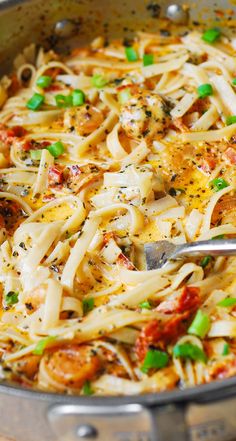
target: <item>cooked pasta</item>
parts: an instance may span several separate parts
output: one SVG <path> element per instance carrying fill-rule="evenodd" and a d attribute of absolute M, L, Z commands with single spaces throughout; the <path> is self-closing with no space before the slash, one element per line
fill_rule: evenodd
<path fill-rule="evenodd" d="M 103 37 L 96 39 L 89 47 L 76 49 L 64 58 L 51 51 L 30 49 L 31 59 L 19 55 L 15 63 L 15 72 L 1 80 L 0 115 L 0 280 L 1 286 L 0 351 L 1 378 L 28 387 L 71 394 L 124 395 L 160 391 L 197 385 L 236 374 L 236 257 L 195 257 L 169 262 L 159 270 L 146 271 L 143 257 L 143 243 L 167 239 L 176 244 L 199 240 L 236 237 L 236 78 L 236 53 L 231 40 L 218 30 L 209 30 L 202 34 L 194 31 L 183 36 L 140 33 L 130 42 L 113 41 L 105 44 Z"/>

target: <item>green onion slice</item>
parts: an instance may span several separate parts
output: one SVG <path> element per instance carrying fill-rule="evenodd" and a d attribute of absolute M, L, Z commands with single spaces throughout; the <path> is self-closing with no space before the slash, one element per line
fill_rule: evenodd
<path fill-rule="evenodd" d="M 38 355 L 43 355 L 44 351 L 49 344 L 54 341 L 57 337 L 55 336 L 49 336 L 43 339 L 39 340 L 35 347 L 34 351 L 33 349 L 33 354 Z"/>
<path fill-rule="evenodd" d="M 168 364 L 169 358 L 168 354 L 166 352 L 158 350 L 152 349 L 147 351 L 145 358 L 142 365 L 141 370 L 142 372 L 147 373 L 151 369 L 159 369 L 164 367 Z"/>
<path fill-rule="evenodd" d="M 218 235 L 211 238 L 211 240 L 220 240 L 225 238 L 225 235 L 223 234 L 219 235 Z"/>
<path fill-rule="evenodd" d="M 38 86 L 43 89 L 49 87 L 51 85 L 52 81 L 52 77 L 48 76 L 40 76 L 37 80 L 36 82 L 37 86 Z"/>
<path fill-rule="evenodd" d="M 226 119 L 226 123 L 227 125 L 231 125 L 236 123 L 236 115 L 230 115 L 232 116 L 228 116 Z"/>
<path fill-rule="evenodd" d="M 93 392 L 90 381 L 87 380 L 84 384 L 83 387 L 83 394 L 88 396 L 93 395 L 94 392 Z"/>
<path fill-rule="evenodd" d="M 205 353 L 204 352 L 199 346 L 191 344 L 192 343 L 185 343 L 183 344 L 178 344 L 174 346 L 173 351 L 173 355 L 177 358 L 187 358 L 191 359 L 195 361 L 199 361 L 206 362 L 207 358 Z"/>
<path fill-rule="evenodd" d="M 143 66 L 148 66 L 154 64 L 154 55 L 152 54 L 144 54 L 143 57 Z"/>
<path fill-rule="evenodd" d="M 208 332 L 210 328 L 210 320 L 207 314 L 204 313 L 200 310 L 199 309 L 193 321 L 188 330 L 188 333 L 191 334 L 195 335 L 201 338 L 204 338 Z"/>
<path fill-rule="evenodd" d="M 64 147 L 64 145 L 59 141 L 57 142 L 56 142 L 47 147 L 47 149 L 51 154 L 53 157 L 57 158 L 63 154 L 65 150 Z"/>
<path fill-rule="evenodd" d="M 91 77 L 91 82 L 94 87 L 99 88 L 103 88 L 108 82 L 102 75 L 98 74 L 94 74 L 92 78 Z"/>
<path fill-rule="evenodd" d="M 198 93 L 198 96 L 201 98 L 205 98 L 205 97 L 213 95 L 213 89 L 211 85 L 212 84 L 205 84 L 200 85 L 197 89 Z"/>
<path fill-rule="evenodd" d="M 36 150 L 30 150 L 30 156 L 32 160 L 40 160 L 42 155 L 42 149 L 38 149 Z"/>
<path fill-rule="evenodd" d="M 211 43 L 213 43 L 219 39 L 221 35 L 221 31 L 219 29 L 215 28 L 210 28 L 212 29 L 209 29 L 203 33 L 202 38 L 205 42 L 213 44 Z"/>
<path fill-rule="evenodd" d="M 85 315 L 92 310 L 93 310 L 94 306 L 94 298 L 90 298 L 88 299 L 84 299 L 82 303 L 83 307 L 83 311 L 84 315 Z"/>
<path fill-rule="evenodd" d="M 224 356 L 228 355 L 230 351 L 230 348 L 228 343 L 225 343 L 223 347 L 222 354 Z"/>
<path fill-rule="evenodd" d="M 126 57 L 128 61 L 133 62 L 138 60 L 138 55 L 136 51 L 133 47 L 125 47 L 125 51 Z"/>
<path fill-rule="evenodd" d="M 149 301 L 145 301 L 141 303 L 140 302 L 139 307 L 142 309 L 151 309 L 152 307 L 152 306 Z"/>
<path fill-rule="evenodd" d="M 222 178 L 216 178 L 209 182 L 209 184 L 212 188 L 213 186 L 214 191 L 216 191 L 216 192 L 221 190 L 229 186 L 229 184 Z"/>
<path fill-rule="evenodd" d="M 4 296 L 5 304 L 8 306 L 14 305 L 14 304 L 18 303 L 18 298 L 19 294 L 18 292 L 10 291 Z"/>
<path fill-rule="evenodd" d="M 70 95 L 66 95 L 58 94 L 55 96 L 55 100 L 57 107 L 62 108 L 71 107 L 72 105 L 72 96 Z"/>
<path fill-rule="evenodd" d="M 73 106 L 80 106 L 84 104 L 85 100 L 85 95 L 83 91 L 79 89 L 77 89 L 73 91 L 72 96 L 72 102 Z"/>
<path fill-rule="evenodd" d="M 226 298 L 221 301 L 217 303 L 217 306 L 224 307 L 231 307 L 236 305 L 236 298 L 228 297 Z"/>
<path fill-rule="evenodd" d="M 35 93 L 28 101 L 26 104 L 27 108 L 34 111 L 38 110 L 42 105 L 44 103 L 45 97 L 42 95 L 38 93 Z"/>
<path fill-rule="evenodd" d="M 209 264 L 212 259 L 212 256 L 206 256 L 200 261 L 200 265 L 203 269 L 204 268 Z"/>
<path fill-rule="evenodd" d="M 128 101 L 129 101 L 131 97 L 131 93 L 129 88 L 126 88 L 118 92 L 118 97 L 119 103 L 123 105 L 124 104 Z"/>
<path fill-rule="evenodd" d="M 236 86 L 236 78 L 233 78 L 232 83 L 232 85 Z"/>

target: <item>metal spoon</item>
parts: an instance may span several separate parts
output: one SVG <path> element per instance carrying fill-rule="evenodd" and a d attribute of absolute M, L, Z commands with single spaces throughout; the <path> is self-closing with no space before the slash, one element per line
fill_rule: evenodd
<path fill-rule="evenodd" d="M 215 256 L 225 256 L 236 255 L 236 239 L 216 239 L 218 240 L 197 241 L 199 242 L 188 243 L 181 245 L 176 245 L 168 241 L 161 241 L 144 244 L 144 249 L 146 261 L 147 270 L 157 269 L 162 267 L 170 260 L 176 260 L 183 257 L 192 256 L 204 256 L 208 255 Z"/>

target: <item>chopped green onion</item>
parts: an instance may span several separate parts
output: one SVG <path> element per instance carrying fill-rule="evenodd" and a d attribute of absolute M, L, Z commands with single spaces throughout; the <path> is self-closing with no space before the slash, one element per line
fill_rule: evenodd
<path fill-rule="evenodd" d="M 138 55 L 136 51 L 133 47 L 126 47 L 125 50 L 126 57 L 128 61 L 133 62 L 138 60 Z"/>
<path fill-rule="evenodd" d="M 200 265 L 203 269 L 204 268 L 209 264 L 212 259 L 212 256 L 206 256 L 201 260 Z"/>
<path fill-rule="evenodd" d="M 151 309 L 152 307 L 152 306 L 149 301 L 145 301 L 141 303 L 140 302 L 139 307 L 142 309 Z"/>
<path fill-rule="evenodd" d="M 210 182 L 209 184 L 212 188 L 213 186 L 214 191 L 216 191 L 216 192 L 221 190 L 229 186 L 229 184 L 222 178 L 216 178 L 211 181 Z"/>
<path fill-rule="evenodd" d="M 218 235 L 211 238 L 211 240 L 220 240 L 225 238 L 225 235 L 223 234 L 219 235 Z"/>
<path fill-rule="evenodd" d="M 39 340 L 35 347 L 34 351 L 33 349 L 33 354 L 38 355 L 43 355 L 44 351 L 49 344 L 54 341 L 57 337 L 55 336 L 49 336 L 43 339 Z"/>
<path fill-rule="evenodd" d="M 84 299 L 82 303 L 83 307 L 83 311 L 84 315 L 85 315 L 92 310 L 93 310 L 94 306 L 94 298 L 90 298 L 88 299 Z"/>
<path fill-rule="evenodd" d="M 232 85 L 236 86 L 236 78 L 233 78 L 232 83 Z"/>
<path fill-rule="evenodd" d="M 149 370 L 153 368 L 155 369 L 159 369 L 164 367 L 168 364 L 169 358 L 168 354 L 165 352 L 158 350 L 152 349 L 154 350 L 148 350 L 147 352 L 141 368 L 141 372 L 148 373 Z"/>
<path fill-rule="evenodd" d="M 203 33 L 202 38 L 205 42 L 209 43 L 213 43 L 219 39 L 221 35 L 221 34 L 220 30 L 216 28 L 211 28 L 213 29 L 209 29 Z"/>
<path fill-rule="evenodd" d="M 92 85 L 97 88 L 103 88 L 108 82 L 102 75 L 98 74 L 94 74 L 92 78 L 91 79 Z"/>
<path fill-rule="evenodd" d="M 84 384 L 83 387 L 83 394 L 88 396 L 93 395 L 94 392 L 93 392 L 90 381 L 87 380 Z"/>
<path fill-rule="evenodd" d="M 235 123 L 236 123 L 236 115 L 231 115 L 233 116 L 229 116 L 226 118 L 226 122 L 227 126 L 231 125 Z"/>
<path fill-rule="evenodd" d="M 39 87 L 44 89 L 45 88 L 49 87 L 51 85 L 52 81 L 52 77 L 48 76 L 41 76 L 37 79 L 36 83 L 38 87 L 39 85 Z"/>
<path fill-rule="evenodd" d="M 126 88 L 122 90 L 118 93 L 118 97 L 119 103 L 123 105 L 124 104 L 128 101 L 129 101 L 131 97 L 131 93 L 129 88 Z"/>
<path fill-rule="evenodd" d="M 201 338 L 204 338 L 208 332 L 210 328 L 210 320 L 207 314 L 204 313 L 200 310 L 199 309 L 193 321 L 188 330 L 188 333 L 191 334 L 195 335 Z"/>
<path fill-rule="evenodd" d="M 68 107 L 72 106 L 72 97 L 71 95 L 67 95 L 57 94 L 55 97 L 55 99 L 57 107 L 62 108 Z"/>
<path fill-rule="evenodd" d="M 52 156 L 56 158 L 60 156 L 64 153 L 64 145 L 59 141 L 57 142 L 56 142 L 47 147 L 47 149 L 51 154 Z"/>
<path fill-rule="evenodd" d="M 224 356 L 228 355 L 230 351 L 229 350 L 229 344 L 227 343 L 225 343 L 223 347 L 222 354 Z"/>
<path fill-rule="evenodd" d="M 38 93 L 35 93 L 28 101 L 26 105 L 28 109 L 35 111 L 39 109 L 42 105 L 44 103 L 45 97 L 42 95 Z"/>
<path fill-rule="evenodd" d="M 143 64 L 144 66 L 148 66 L 154 64 L 154 55 L 152 54 L 144 54 L 143 57 Z"/>
<path fill-rule="evenodd" d="M 42 149 L 38 149 L 36 150 L 30 150 L 30 156 L 32 160 L 40 160 L 42 155 Z"/>
<path fill-rule="evenodd" d="M 19 294 L 18 292 L 10 291 L 5 295 L 4 300 L 5 300 L 5 304 L 8 306 L 9 306 L 13 305 L 17 303 L 18 303 L 18 298 Z"/>
<path fill-rule="evenodd" d="M 85 95 L 83 91 L 78 89 L 77 89 L 73 91 L 72 96 L 72 102 L 73 106 L 80 106 L 84 104 L 85 100 Z"/>
<path fill-rule="evenodd" d="M 224 307 L 231 307 L 235 305 L 236 305 L 236 298 L 228 297 L 226 298 L 221 301 L 217 303 L 217 306 Z"/>
<path fill-rule="evenodd" d="M 178 344 L 174 346 L 173 351 L 173 355 L 178 358 L 180 357 L 184 358 L 188 358 L 196 361 L 197 360 L 204 362 L 206 362 L 207 358 L 205 353 L 204 352 L 199 346 L 191 344 L 192 343 L 185 343 L 183 344 Z"/>
<path fill-rule="evenodd" d="M 200 85 L 197 89 L 198 93 L 198 95 L 200 98 L 204 98 L 208 96 L 213 95 L 213 89 L 211 85 L 207 83 L 205 84 Z"/>

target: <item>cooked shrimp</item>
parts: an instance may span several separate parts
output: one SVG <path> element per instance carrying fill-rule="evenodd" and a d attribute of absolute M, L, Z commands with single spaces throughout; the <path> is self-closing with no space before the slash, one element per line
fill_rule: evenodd
<path fill-rule="evenodd" d="M 40 356 L 31 354 L 22 358 L 15 363 L 15 368 L 17 373 L 20 374 L 25 375 L 28 379 L 33 380 L 38 371 L 40 359 Z"/>
<path fill-rule="evenodd" d="M 64 128 L 72 130 L 73 127 L 80 136 L 84 136 L 88 135 L 98 128 L 102 123 L 104 119 L 103 114 L 100 110 L 88 104 L 80 107 L 67 109 L 64 115 Z"/>
<path fill-rule="evenodd" d="M 58 348 L 52 352 L 45 355 L 45 364 L 48 374 L 56 381 L 68 387 L 80 388 L 87 380 L 91 380 L 101 368 L 101 360 L 88 345 L 78 345 L 74 344 L 64 347 Z"/>
<path fill-rule="evenodd" d="M 132 96 L 121 108 L 120 122 L 122 127 L 128 136 L 138 139 L 144 137 L 147 139 L 160 139 L 164 136 L 170 122 L 170 118 L 168 112 L 168 108 L 161 96 L 155 93 L 147 91 L 140 91 Z"/>

